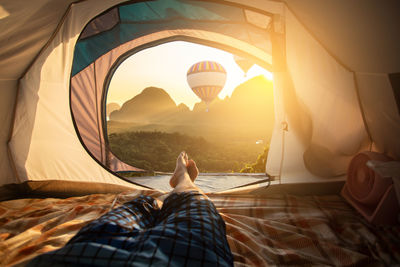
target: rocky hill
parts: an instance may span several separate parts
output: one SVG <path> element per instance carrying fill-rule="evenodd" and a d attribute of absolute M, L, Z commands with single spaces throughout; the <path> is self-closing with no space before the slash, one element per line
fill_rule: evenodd
<path fill-rule="evenodd" d="M 117 103 L 108 103 L 106 107 L 107 117 L 109 117 L 112 112 L 116 110 L 119 110 L 120 109 L 120 105 Z"/>
<path fill-rule="evenodd" d="M 147 87 L 142 92 L 126 102 L 122 106 L 119 110 L 115 111 L 110 114 L 110 120 L 113 120 L 121 122 L 150 123 L 154 123 L 163 121 L 176 113 L 188 112 L 189 108 L 183 104 L 176 106 L 176 104 L 165 90 L 155 87 Z"/>
<path fill-rule="evenodd" d="M 119 132 L 124 127 L 120 125 L 126 124 L 126 130 L 156 130 L 170 132 L 176 131 L 186 133 L 191 133 L 195 132 L 201 135 L 214 135 L 217 133 L 222 137 L 227 134 L 234 135 L 241 135 L 254 133 L 254 139 L 260 133 L 271 132 L 274 121 L 273 90 L 273 84 L 263 76 L 257 76 L 238 86 L 230 97 L 223 99 L 216 98 L 211 104 L 208 112 L 206 112 L 206 104 L 203 102 L 196 103 L 192 111 L 186 105 L 182 104 L 177 106 L 170 96 L 162 88 L 151 87 L 145 88 L 141 93 L 124 103 L 120 109 L 115 111 L 110 114 L 109 128 L 118 125 Z M 112 128 L 109 132 L 113 132 Z"/>

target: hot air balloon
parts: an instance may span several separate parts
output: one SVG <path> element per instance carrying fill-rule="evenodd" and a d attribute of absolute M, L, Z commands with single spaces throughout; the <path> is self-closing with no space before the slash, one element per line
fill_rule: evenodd
<path fill-rule="evenodd" d="M 195 64 L 190 67 L 187 73 L 187 81 L 193 92 L 202 100 L 207 104 L 207 112 L 209 108 L 209 105 L 217 96 L 221 90 L 222 90 L 226 80 L 226 72 L 222 65 L 216 62 L 210 61 L 203 61 Z"/>
<path fill-rule="evenodd" d="M 254 64 L 255 63 L 246 58 L 240 57 L 241 56 L 234 55 L 234 59 L 236 64 L 241 68 L 244 73 L 245 77 L 246 76 L 248 71 Z"/>

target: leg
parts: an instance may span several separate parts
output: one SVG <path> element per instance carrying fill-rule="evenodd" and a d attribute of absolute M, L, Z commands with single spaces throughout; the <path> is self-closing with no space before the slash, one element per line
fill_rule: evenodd
<path fill-rule="evenodd" d="M 40 255 L 27 264 L 28 266 L 117 266 L 127 264 L 133 264 L 130 260 L 131 254 L 137 250 L 146 242 L 147 236 L 147 230 L 153 228 L 156 222 L 156 218 L 160 210 L 153 198 L 143 195 L 107 213 L 85 226 L 62 248 Z"/>
<path fill-rule="evenodd" d="M 90 241 L 94 241 L 99 243 L 110 244 L 111 241 L 116 234 L 129 234 L 130 237 L 135 237 L 144 229 L 152 227 L 155 223 L 155 219 L 160 209 L 159 208 L 156 202 L 152 197 L 142 195 L 131 201 L 126 203 L 119 207 L 110 211 L 82 228 L 68 243 Z"/>
<path fill-rule="evenodd" d="M 225 224 L 212 202 L 192 183 L 198 174 L 198 169 L 193 169 L 195 174 L 192 180 L 187 168 L 188 164 L 194 164 L 189 162 L 185 153 L 181 153 L 177 160 L 177 167 L 170 181 L 174 189 L 160 210 L 153 199 L 145 196 L 139 198 L 120 207 L 101 217 L 82 229 L 65 247 L 39 256 L 29 262 L 27 266 L 74 266 L 78 265 L 95 266 L 117 266 L 121 265 L 148 266 L 233 266 L 233 258 L 226 239 Z"/>
<path fill-rule="evenodd" d="M 164 202 L 164 204 L 161 210 L 158 225 L 162 226 L 165 233 L 169 233 L 172 238 L 173 242 L 163 240 L 159 245 L 159 249 L 165 251 L 169 258 L 169 262 L 177 265 L 188 266 L 202 265 L 207 266 L 233 266 L 233 257 L 226 239 L 225 223 L 219 214 L 214 205 L 193 182 L 197 176 L 198 172 L 195 163 L 189 163 L 186 153 L 181 153 L 178 157 L 175 171 L 169 182 L 174 189 Z M 195 175 L 192 178 L 187 169 L 195 167 L 192 171 Z"/>

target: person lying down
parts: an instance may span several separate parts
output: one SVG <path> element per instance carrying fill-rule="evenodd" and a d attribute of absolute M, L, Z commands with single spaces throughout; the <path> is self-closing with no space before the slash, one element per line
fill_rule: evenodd
<path fill-rule="evenodd" d="M 122 266 L 226 266 L 233 266 L 233 257 L 227 241 L 225 224 L 211 200 L 193 183 L 199 172 L 194 161 L 188 159 L 186 152 L 181 152 L 176 161 L 176 168 L 170 180 L 170 184 L 173 189 L 165 199 L 161 208 L 157 201 L 151 197 L 142 195 L 135 199 L 111 211 L 85 226 L 62 248 L 40 255 L 29 262 L 27 266 Z"/>

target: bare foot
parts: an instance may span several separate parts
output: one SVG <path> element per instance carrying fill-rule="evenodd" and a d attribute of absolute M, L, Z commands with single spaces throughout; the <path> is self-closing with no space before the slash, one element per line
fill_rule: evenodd
<path fill-rule="evenodd" d="M 192 160 L 188 160 L 187 165 L 187 170 L 190 177 L 192 181 L 193 183 L 197 177 L 199 173 L 199 171 L 197 167 L 195 162 Z"/>
<path fill-rule="evenodd" d="M 173 188 L 175 188 L 177 184 L 181 182 L 181 180 L 185 178 L 185 175 L 189 175 L 188 172 L 187 168 L 188 160 L 187 154 L 185 152 L 181 152 L 177 159 L 176 163 L 176 167 L 172 176 L 170 180 L 170 186 Z"/>
<path fill-rule="evenodd" d="M 194 180 L 198 177 L 199 171 L 194 161 L 192 160 L 188 160 L 188 156 L 185 152 L 181 152 L 177 159 L 176 163 L 176 167 L 174 172 L 170 180 L 170 184 L 174 189 L 168 194 L 177 193 L 188 191 L 197 191 L 204 195 L 204 192 L 195 185 Z"/>

